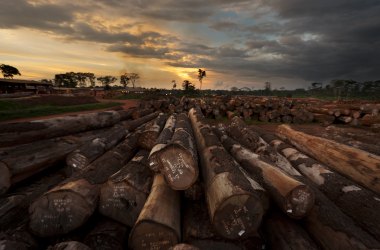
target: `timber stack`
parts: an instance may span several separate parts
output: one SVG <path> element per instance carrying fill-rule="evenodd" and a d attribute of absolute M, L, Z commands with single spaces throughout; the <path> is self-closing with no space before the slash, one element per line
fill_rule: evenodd
<path fill-rule="evenodd" d="M 353 118 L 365 127 L 378 124 L 378 104 L 333 103 L 312 99 L 295 99 L 249 96 L 217 97 L 184 98 L 166 97 L 159 100 L 142 101 L 139 107 L 127 110 L 100 112 L 28 122 L 15 123 L 8 127 L 0 123 L 0 249 L 247 249 L 380 249 L 380 145 L 375 132 L 355 133 L 354 128 L 330 126 L 321 128 L 324 132 L 318 136 L 299 131 L 288 124 L 321 121 L 325 124 L 337 123 L 353 125 Z M 288 123 L 277 127 L 274 133 L 259 126 L 248 126 L 244 120 L 254 120 Z M 231 120 L 224 124 L 211 124 L 209 118 L 219 119 L 225 116 Z"/>

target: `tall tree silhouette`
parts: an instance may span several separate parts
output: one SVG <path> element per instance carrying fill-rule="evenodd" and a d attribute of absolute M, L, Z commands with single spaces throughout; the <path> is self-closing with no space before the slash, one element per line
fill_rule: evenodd
<path fill-rule="evenodd" d="M 206 78 L 206 71 L 205 71 L 201 69 L 199 69 L 198 72 L 198 77 L 200 84 L 200 89 L 202 89 L 202 80 L 205 76 Z"/>
<path fill-rule="evenodd" d="M 1 70 L 4 78 L 9 78 L 13 79 L 13 76 L 16 75 L 21 75 L 21 74 L 18 69 L 14 67 L 9 65 L 1 64 L 0 67 Z"/>

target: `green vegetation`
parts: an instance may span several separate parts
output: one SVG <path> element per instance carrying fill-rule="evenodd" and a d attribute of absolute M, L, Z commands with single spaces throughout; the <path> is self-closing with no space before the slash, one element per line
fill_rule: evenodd
<path fill-rule="evenodd" d="M 24 104 L 19 103 L 15 101 L 9 100 L 0 100 L 0 121 L 10 120 L 12 119 L 33 117 L 50 115 L 71 112 L 83 111 L 101 109 L 113 107 L 120 105 L 121 104 L 116 102 L 100 103 L 94 103 L 77 105 L 63 106 L 56 106 L 47 104 L 45 105 L 40 105 L 32 106 Z"/>

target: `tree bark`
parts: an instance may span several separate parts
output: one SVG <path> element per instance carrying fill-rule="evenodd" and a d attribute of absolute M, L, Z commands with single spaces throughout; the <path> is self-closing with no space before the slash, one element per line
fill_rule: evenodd
<path fill-rule="evenodd" d="M 125 127 L 129 132 L 133 131 L 139 127 L 157 117 L 159 113 L 158 112 L 154 112 L 136 119 L 134 120 L 129 120 L 122 122 L 121 121 L 121 125 Z"/>
<path fill-rule="evenodd" d="M 224 146 L 250 175 L 255 176 L 258 181 L 268 192 L 279 208 L 287 215 L 292 218 L 299 219 L 307 215 L 310 211 L 314 204 L 314 194 L 308 186 L 301 182 L 289 176 L 279 169 L 261 159 L 260 156 L 243 147 L 235 141 L 220 131 L 216 131 Z"/>
<path fill-rule="evenodd" d="M 282 138 L 286 138 L 295 146 L 302 149 L 302 151 L 318 159 L 336 171 L 362 185 L 379 194 L 380 194 L 380 156 L 375 155 L 367 152 L 329 140 L 296 131 L 285 125 L 282 125 L 278 127 L 276 134 Z"/>
<path fill-rule="evenodd" d="M 62 242 L 57 244 L 53 246 L 48 247 L 48 249 L 46 250 L 90 250 L 92 249 L 88 246 L 80 242 L 76 241 L 68 241 L 66 242 Z"/>
<path fill-rule="evenodd" d="M 30 218 L 30 227 L 35 234 L 43 237 L 64 234 L 73 230 L 81 226 L 92 214 L 96 208 L 99 194 L 99 189 L 98 185 L 106 182 L 109 176 L 116 172 L 132 158 L 135 152 L 139 135 L 141 131 L 137 131 L 130 135 L 120 144 L 97 159 L 81 172 L 76 174 L 57 187 L 46 193 L 34 202 L 29 208 Z"/>
<path fill-rule="evenodd" d="M 132 160 L 116 173 L 111 176 L 108 181 L 101 186 L 99 205 L 99 211 L 104 215 L 119 222 L 131 227 L 134 225 L 144 205 L 149 194 L 153 179 L 152 173 L 147 164 L 148 152 L 144 150 L 140 150 Z"/>
<path fill-rule="evenodd" d="M 129 242 L 129 247 L 133 249 L 165 249 L 175 245 L 180 242 L 181 238 L 180 221 L 180 206 L 179 193 L 171 189 L 165 182 L 164 177 L 160 174 L 155 174 L 151 192 L 142 211 L 139 216 L 136 223 L 131 232 Z"/>
<path fill-rule="evenodd" d="M 175 190 L 186 190 L 194 184 L 198 177 L 199 170 L 198 169 L 198 160 L 197 151 L 195 143 L 195 140 L 189 119 L 185 113 L 177 115 L 176 127 L 171 141 L 163 148 L 159 152 L 159 165 L 160 171 L 164 176 L 169 186 Z"/>
<path fill-rule="evenodd" d="M 130 112 L 124 111 L 104 111 L 102 112 L 97 112 L 77 115 L 65 116 L 43 120 L 37 120 L 29 122 L 7 123 L 0 125 L 0 147 L 10 146 L 32 142 L 38 140 L 46 139 L 73 134 L 84 131 L 98 129 L 111 126 L 122 120 L 126 119 L 131 116 Z"/>
<path fill-rule="evenodd" d="M 218 139 L 211 129 L 203 120 L 204 118 L 199 109 L 191 109 L 189 113 L 199 152 L 205 183 L 206 197 L 211 221 L 214 227 L 219 234 L 229 239 L 235 239 L 245 237 L 249 237 L 260 225 L 262 217 L 268 205 L 266 195 L 264 190 L 257 182 L 250 178 L 231 156 L 227 153 Z"/>
<path fill-rule="evenodd" d="M 172 138 L 175 128 L 177 115 L 173 114 L 167 120 L 165 125 L 158 138 L 156 143 L 152 149 L 149 156 L 149 166 L 151 170 L 157 173 L 159 172 L 160 164 L 159 155 L 161 150 L 169 143 Z"/>
<path fill-rule="evenodd" d="M 151 150 L 155 144 L 158 137 L 159 137 L 160 133 L 164 126 L 168 117 L 167 116 L 166 114 L 162 113 L 160 113 L 156 119 L 152 121 L 152 125 L 147 127 L 142 133 L 139 140 L 139 146 L 144 149 L 149 150 Z"/>
<path fill-rule="evenodd" d="M 154 110 L 149 108 L 144 108 L 146 109 L 135 109 L 132 114 L 132 119 L 135 120 L 139 118 L 143 118 L 142 117 L 150 114 L 154 112 Z"/>

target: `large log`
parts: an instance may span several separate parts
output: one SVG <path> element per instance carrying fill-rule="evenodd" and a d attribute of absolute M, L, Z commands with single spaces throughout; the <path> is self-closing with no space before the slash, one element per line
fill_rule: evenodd
<path fill-rule="evenodd" d="M 345 213 L 351 217 L 358 224 L 378 239 L 380 239 L 380 196 L 379 196 L 368 190 L 361 187 L 354 182 L 331 170 L 329 168 L 315 160 L 303 154 L 291 146 L 278 139 L 274 136 L 269 134 L 264 134 L 261 136 L 266 140 L 291 161 L 294 167 L 310 180 L 331 200 Z"/>
<path fill-rule="evenodd" d="M 148 166 L 148 151 L 142 150 L 136 154 L 134 158 L 121 169 L 110 177 L 108 181 L 101 186 L 99 205 L 99 211 L 104 215 L 131 227 L 134 225 L 142 209 L 149 194 L 153 179 L 152 173 Z"/>
<path fill-rule="evenodd" d="M 89 132 L 82 133 L 74 135 L 38 141 L 32 143 L 6 148 L 0 152 L 0 179 L 3 179 L 0 183 L 0 194 L 4 193 L 8 190 L 10 186 L 20 182 L 64 160 L 67 155 L 74 150 L 92 139 L 96 136 L 97 131 L 91 131 Z"/>
<path fill-rule="evenodd" d="M 215 129 L 224 146 L 234 157 L 240 164 L 251 176 L 255 176 L 259 183 L 265 188 L 281 210 L 290 217 L 300 219 L 308 214 L 314 204 L 314 195 L 308 186 L 286 174 L 278 168 L 267 162 L 258 155 L 240 145 L 236 141 L 229 137 L 220 130 Z"/>
<path fill-rule="evenodd" d="M 35 250 L 40 249 L 36 238 L 31 235 L 27 230 L 27 228 L 24 224 L 19 227 L 14 229 L 3 231 L 0 232 L 0 249 L 9 250 L 17 249 L 18 250 Z"/>
<path fill-rule="evenodd" d="M 88 246 L 80 242 L 76 241 L 66 241 L 68 242 L 63 242 L 56 244 L 53 246 L 49 246 L 47 250 L 90 250 L 92 249 Z"/>
<path fill-rule="evenodd" d="M 43 120 L 37 120 L 28 122 L 8 123 L 0 125 L 0 147 L 10 146 L 20 144 L 32 142 L 38 140 L 62 136 L 73 134 L 84 131 L 102 128 L 111 126 L 122 120 L 129 118 L 131 116 L 131 112 L 127 111 L 105 111 L 101 112 L 97 112 L 77 115 L 65 116 Z"/>
<path fill-rule="evenodd" d="M 95 250 L 122 250 L 126 248 L 128 234 L 130 230 L 126 226 L 114 221 L 105 219 L 100 221 L 90 233 L 85 237 L 84 242 L 90 249 Z"/>
<path fill-rule="evenodd" d="M 129 132 L 133 131 L 145 123 L 146 123 L 157 117 L 159 113 L 158 112 L 154 112 L 149 114 L 133 120 L 129 120 L 122 122 L 121 121 L 121 125 L 125 127 Z"/>
<path fill-rule="evenodd" d="M 137 109 L 133 110 L 132 114 L 131 115 L 133 120 L 135 120 L 143 117 L 144 116 L 148 115 L 154 112 L 154 110 L 149 108 L 144 108 L 146 109 Z"/>
<path fill-rule="evenodd" d="M 195 143 L 195 140 L 189 119 L 185 113 L 177 115 L 176 127 L 171 141 L 163 148 L 159 152 L 160 171 L 164 176 L 170 187 L 175 190 L 186 190 L 194 184 L 198 177 L 199 170 L 198 169 L 198 160 L 197 151 Z"/>
<path fill-rule="evenodd" d="M 170 141 L 172 138 L 175 129 L 176 121 L 176 114 L 172 114 L 168 119 L 156 142 L 156 144 L 152 149 L 149 156 L 149 166 L 151 170 L 155 172 L 159 172 L 160 165 L 159 154 L 160 150 L 164 148 Z"/>
<path fill-rule="evenodd" d="M 156 174 L 154 180 L 150 194 L 143 209 L 138 218 L 131 232 L 129 240 L 129 247 L 133 249 L 166 249 L 179 243 L 181 239 L 180 220 L 180 199 L 178 191 L 172 190 L 166 183 L 163 176 L 160 174 Z"/>
<path fill-rule="evenodd" d="M 120 144 L 97 159 L 81 172 L 76 174 L 57 187 L 44 194 L 31 205 L 29 209 L 30 219 L 30 227 L 35 234 L 42 237 L 58 235 L 67 233 L 81 226 L 92 214 L 96 208 L 99 194 L 99 189 L 98 185 L 107 181 L 108 177 L 116 172 L 132 158 L 136 151 L 137 143 L 140 132 L 136 131 L 135 133 L 130 135 Z"/>
<path fill-rule="evenodd" d="M 294 130 L 290 127 L 286 125 L 282 125 L 278 127 L 276 134 L 282 138 L 287 140 L 304 152 L 310 155 L 329 166 L 336 171 L 362 185 L 372 190 L 378 194 L 380 194 L 380 156 L 375 155 L 352 147 L 319 137 L 313 136 L 300 132 Z"/>
<path fill-rule="evenodd" d="M 204 118 L 199 109 L 191 109 L 189 115 L 194 132 L 199 152 L 205 185 L 206 197 L 208 205 L 211 221 L 217 232 L 224 237 L 231 239 L 235 239 L 245 237 L 249 237 L 259 227 L 263 215 L 267 207 L 267 198 L 264 189 L 255 181 L 249 177 L 232 157 L 225 150 L 216 135 L 212 133 L 211 127 L 204 122 Z"/>
<path fill-rule="evenodd" d="M 149 150 L 151 150 L 155 144 L 158 137 L 159 137 L 160 133 L 163 128 L 165 124 L 167 119 L 167 115 L 163 113 L 160 113 L 156 119 L 152 121 L 152 125 L 147 127 L 144 131 L 142 131 L 139 141 L 139 146 L 144 149 Z"/>
<path fill-rule="evenodd" d="M 270 249 L 277 250 L 302 250 L 306 249 L 311 250 L 316 250 L 320 249 L 314 241 L 310 237 L 306 231 L 298 224 L 276 212 L 272 212 L 265 219 L 263 227 L 265 231 Z"/>

